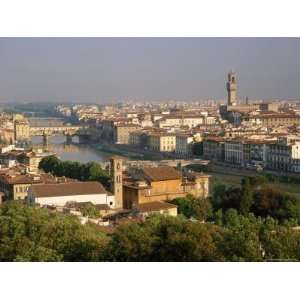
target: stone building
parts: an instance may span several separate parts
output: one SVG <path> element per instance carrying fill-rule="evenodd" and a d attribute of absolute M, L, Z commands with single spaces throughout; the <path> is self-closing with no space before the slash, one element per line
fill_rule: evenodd
<path fill-rule="evenodd" d="M 171 133 L 166 133 L 168 132 L 162 133 L 154 132 L 149 134 L 149 146 L 150 150 L 161 152 L 174 152 L 176 149 L 176 135 Z"/>
<path fill-rule="evenodd" d="M 209 193 L 209 180 L 210 176 L 202 173 L 189 173 L 184 176 L 174 168 L 166 166 L 162 166 L 160 167 L 147 167 L 140 169 L 135 168 L 128 170 L 123 182 L 123 186 L 124 208 L 131 209 L 141 204 L 171 200 L 179 197 L 183 197 L 188 194 L 192 194 L 196 197 L 206 198 Z"/>
<path fill-rule="evenodd" d="M 209 137 L 204 139 L 203 144 L 203 158 L 215 161 L 223 161 L 225 158 L 225 138 L 221 137 L 217 137 L 215 136 L 213 137 Z"/>
<path fill-rule="evenodd" d="M 276 143 L 270 144 L 268 149 L 267 164 L 267 168 L 274 170 L 288 172 L 300 172 L 300 139 L 292 137 L 280 137 Z"/>
<path fill-rule="evenodd" d="M 28 120 L 24 119 L 18 119 L 14 121 L 14 132 L 15 134 L 14 139 L 17 141 L 28 141 L 30 138 L 30 128 Z"/>
<path fill-rule="evenodd" d="M 228 104 L 229 106 L 233 106 L 237 105 L 237 85 L 236 74 L 231 71 L 228 75 L 228 80 L 226 86 L 228 94 Z"/>
<path fill-rule="evenodd" d="M 176 134 L 176 149 L 175 151 L 177 156 L 184 158 L 188 158 L 192 157 L 192 148 L 194 141 L 194 136 L 191 134 L 186 134 L 182 133 L 184 134 Z"/>
<path fill-rule="evenodd" d="M 118 124 L 114 126 L 113 137 L 113 139 L 116 144 L 129 144 L 130 142 L 130 133 L 139 129 L 140 127 L 139 125 L 133 124 Z"/>
<path fill-rule="evenodd" d="M 103 186 L 98 182 L 94 181 L 90 181 L 82 182 L 77 181 L 75 182 L 70 182 L 50 184 L 39 184 L 33 185 L 29 188 L 28 195 L 28 202 L 31 203 L 38 204 L 42 206 L 50 205 L 57 206 L 64 206 L 70 203 L 85 203 L 89 202 L 96 205 L 106 205 L 111 208 L 115 207 L 114 206 L 114 196 L 107 192 Z"/>
<path fill-rule="evenodd" d="M 122 209 L 123 207 L 123 186 L 122 188 L 123 180 L 123 161 L 121 157 L 116 156 L 112 156 L 110 159 L 110 166 L 111 186 L 111 191 L 113 194 L 115 198 L 115 208 L 118 209 Z"/>
<path fill-rule="evenodd" d="M 282 126 L 286 126 L 288 127 L 296 125 L 300 125 L 300 115 L 299 115 L 292 113 L 276 113 L 268 112 L 270 113 L 265 113 L 254 115 L 248 115 L 244 117 L 244 120 L 249 122 L 255 124 L 270 128 L 275 127 Z"/>
<path fill-rule="evenodd" d="M 12 170 L 4 170 L 0 175 L 0 191 L 4 193 L 5 200 L 26 200 L 28 197 L 28 191 L 31 186 L 37 184 L 45 184 L 49 183 L 56 184 L 61 181 L 67 181 L 70 179 L 64 178 L 57 178 L 49 174 L 41 174 L 37 175 L 33 174 L 16 172 Z"/>

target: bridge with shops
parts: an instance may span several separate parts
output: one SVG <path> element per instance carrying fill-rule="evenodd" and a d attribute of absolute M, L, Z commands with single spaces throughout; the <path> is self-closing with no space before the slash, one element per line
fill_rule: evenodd
<path fill-rule="evenodd" d="M 74 136 L 78 136 L 79 140 L 79 143 L 85 143 L 89 142 L 89 140 L 92 134 L 89 128 L 87 127 L 82 126 L 64 125 L 59 125 L 55 126 L 36 126 L 30 127 L 30 136 L 43 136 L 43 140 L 44 144 L 48 144 L 48 140 L 49 136 L 58 135 L 62 135 L 66 136 L 66 142 L 71 143 Z"/>

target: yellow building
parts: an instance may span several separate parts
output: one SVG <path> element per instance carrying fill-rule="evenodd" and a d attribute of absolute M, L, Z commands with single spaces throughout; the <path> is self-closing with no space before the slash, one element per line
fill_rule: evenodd
<path fill-rule="evenodd" d="M 15 140 L 18 141 L 22 141 L 31 139 L 30 138 L 30 128 L 28 120 L 24 119 L 19 119 L 21 120 L 16 120 L 15 119 L 14 124 Z"/>
<path fill-rule="evenodd" d="M 166 166 L 162 166 L 160 167 L 146 167 L 142 169 L 134 169 L 128 170 L 127 176 L 124 176 L 123 185 L 123 196 L 124 208 L 130 209 L 145 203 L 150 203 L 155 202 L 172 200 L 179 197 L 184 197 L 188 194 L 192 194 L 196 197 L 205 198 L 209 196 L 209 180 L 210 176 L 202 173 L 190 173 L 186 176 L 183 177 L 181 173 L 172 167 Z"/>
<path fill-rule="evenodd" d="M 168 133 L 152 133 L 150 134 L 149 135 L 149 148 L 154 151 L 165 152 L 172 152 L 176 150 L 176 135 Z"/>

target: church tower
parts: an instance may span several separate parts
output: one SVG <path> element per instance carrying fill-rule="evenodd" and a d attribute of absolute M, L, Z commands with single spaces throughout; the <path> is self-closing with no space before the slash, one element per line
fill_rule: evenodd
<path fill-rule="evenodd" d="M 122 169 L 123 169 L 122 162 L 122 158 L 117 156 L 112 156 L 110 159 L 110 165 L 111 185 L 111 190 L 115 197 L 115 208 L 120 209 L 124 208 L 123 207 L 123 190 Z"/>
<path fill-rule="evenodd" d="M 228 106 L 235 106 L 237 103 L 237 89 L 236 74 L 231 71 L 230 73 L 229 71 L 228 77 L 227 86 L 226 84 L 228 95 Z"/>

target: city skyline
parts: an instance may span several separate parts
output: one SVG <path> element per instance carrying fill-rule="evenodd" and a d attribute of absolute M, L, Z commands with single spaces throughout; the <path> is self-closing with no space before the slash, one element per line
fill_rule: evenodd
<path fill-rule="evenodd" d="M 106 103 L 130 100 L 149 101 L 169 100 L 186 101 L 193 100 L 226 99 L 226 90 L 225 86 L 227 73 L 232 69 L 237 73 L 238 89 L 238 99 L 244 100 L 247 95 L 250 99 L 283 99 L 294 100 L 299 98 L 300 93 L 299 78 L 300 64 L 297 59 L 300 48 L 300 38 L 0 38 L 0 60 L 1 64 L 0 79 L 0 101 L 65 102 L 87 102 Z"/>

